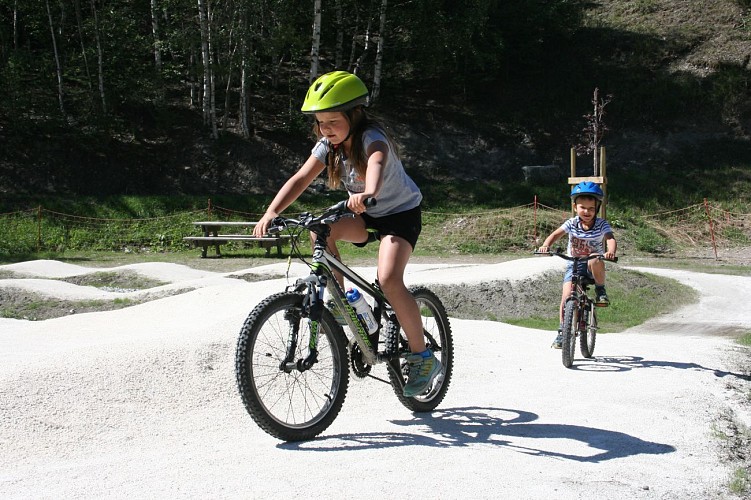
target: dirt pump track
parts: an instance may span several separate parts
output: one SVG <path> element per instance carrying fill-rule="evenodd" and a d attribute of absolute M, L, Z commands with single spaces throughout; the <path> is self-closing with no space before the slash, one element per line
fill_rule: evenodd
<path fill-rule="evenodd" d="M 735 465 L 722 459 L 722 446 L 713 434 L 724 416 L 750 426 L 749 377 L 740 369 L 749 352 L 724 334 L 751 329 L 751 311 L 733 299 L 751 295 L 751 278 L 658 269 L 638 268 L 683 282 L 700 291 L 699 302 L 624 332 L 599 336 L 594 359 L 577 358 L 573 370 L 561 366 L 560 351 L 550 349 L 553 333 L 494 322 L 452 319 L 456 364 L 447 397 L 433 414 L 413 414 L 398 403 L 390 387 L 372 379 L 359 383 L 353 378 L 342 412 L 330 428 L 315 440 L 292 444 L 279 442 L 259 430 L 243 408 L 234 383 L 234 347 L 241 324 L 254 305 L 267 295 L 284 289 L 286 264 L 273 264 L 246 270 L 270 279 L 250 282 L 228 276 L 238 274 L 195 270 L 182 265 L 149 263 L 122 266 L 166 283 L 160 290 L 193 290 L 118 310 L 77 314 L 38 322 L 0 318 L 0 498 L 277 498 L 303 494 L 313 498 L 422 498 L 427 494 L 437 498 L 613 498 L 678 499 L 733 498 L 726 487 Z M 494 264 L 410 264 L 406 277 L 408 284 L 480 283 L 523 278 L 563 268 L 558 259 L 528 258 Z M 52 279 L 102 271 L 53 261 L 33 261 L 0 267 L 20 278 L 0 280 L 0 286 L 11 286 L 62 298 L 113 298 L 116 293 Z M 293 263 L 289 276 L 303 276 L 307 268 Z M 374 268 L 357 268 L 365 277 L 374 277 Z M 386 376 L 381 365 L 374 374 Z"/>

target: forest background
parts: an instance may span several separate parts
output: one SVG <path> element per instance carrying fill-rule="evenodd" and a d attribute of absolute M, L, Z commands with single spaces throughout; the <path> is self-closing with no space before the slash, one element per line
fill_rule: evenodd
<path fill-rule="evenodd" d="M 311 77 L 334 69 L 356 71 L 372 91 L 372 111 L 386 119 L 402 144 L 406 167 L 424 191 L 426 209 L 508 208 L 538 198 L 544 204 L 565 209 L 570 148 L 578 148 L 580 176 L 592 173 L 593 145 L 607 146 L 609 205 L 621 213 L 685 207 L 708 197 L 728 209 L 748 213 L 751 185 L 751 1 L 619 0 L 595 2 L 575 0 L 474 0 L 470 2 L 393 0 L 141 0 L 123 3 L 110 0 L 0 0 L 0 213 L 39 206 L 90 216 L 146 217 L 206 206 L 206 199 L 245 212 L 262 212 L 270 196 L 310 153 L 310 120 L 298 111 Z M 523 166 L 552 165 L 545 177 L 525 177 Z M 603 116 L 591 116 L 598 103 Z"/>

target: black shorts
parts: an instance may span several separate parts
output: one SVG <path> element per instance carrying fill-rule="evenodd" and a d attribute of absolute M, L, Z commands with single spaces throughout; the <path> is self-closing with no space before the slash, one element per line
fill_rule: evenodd
<path fill-rule="evenodd" d="M 400 237 L 408 241 L 414 250 L 420 233 L 422 228 L 421 217 L 421 206 L 402 212 L 381 217 L 373 217 L 365 213 L 361 214 L 367 228 L 378 232 L 377 239 L 380 240 L 382 235 L 391 235 Z M 356 246 L 364 246 L 372 240 L 370 238 L 362 243 L 355 243 Z"/>

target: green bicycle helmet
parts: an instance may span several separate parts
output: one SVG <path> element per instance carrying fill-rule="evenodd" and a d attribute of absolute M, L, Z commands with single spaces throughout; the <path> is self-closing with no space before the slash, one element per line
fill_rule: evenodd
<path fill-rule="evenodd" d="M 347 110 L 359 105 L 366 105 L 368 97 L 368 90 L 364 83 L 355 75 L 345 71 L 334 71 L 318 77 L 311 85 L 308 90 L 301 109 L 303 113 L 310 114 L 321 112 L 342 111 Z"/>
<path fill-rule="evenodd" d="M 602 202 L 604 197 L 604 193 L 600 186 L 594 182 L 588 181 L 582 181 L 573 187 L 570 195 L 571 199 L 575 202 L 576 198 L 580 196 L 585 195 L 594 197 L 598 201 Z"/>

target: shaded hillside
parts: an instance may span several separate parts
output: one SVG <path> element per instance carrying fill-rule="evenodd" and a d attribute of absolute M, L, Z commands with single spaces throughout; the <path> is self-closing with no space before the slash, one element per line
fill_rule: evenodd
<path fill-rule="evenodd" d="M 402 143 L 408 169 L 429 194 L 460 203 L 467 200 L 495 206 L 528 201 L 543 188 L 524 182 L 521 166 L 558 164 L 561 180 L 568 174 L 568 148 L 580 142 L 594 87 L 612 98 L 605 117 L 610 130 L 602 144 L 607 146 L 614 202 L 636 203 L 636 194 L 679 204 L 702 196 L 707 190 L 720 191 L 729 179 L 750 187 L 751 139 L 751 21 L 747 2 L 730 0 L 705 3 L 671 0 L 594 2 L 584 11 L 582 23 L 565 38 L 552 38 L 536 60 L 518 60 L 502 78 L 467 78 L 461 87 L 457 83 L 387 76 L 380 100 L 373 109 L 391 123 Z M 118 119 L 99 127 L 76 127 L 52 119 L 24 114 L 22 120 L 0 112 L 0 187 L 7 207 L 42 193 L 62 196 L 138 194 L 248 194 L 273 192 L 307 155 L 311 145 L 305 119 L 295 111 L 305 84 L 304 73 L 288 68 L 297 81 L 257 91 L 253 99 L 254 136 L 246 140 L 234 132 L 232 120 L 216 140 L 211 139 L 198 110 L 187 107 L 183 101 L 129 107 Z M 544 203 L 559 204 L 560 185 L 555 185 Z M 581 157 L 578 164 L 585 170 L 590 159 Z"/>

